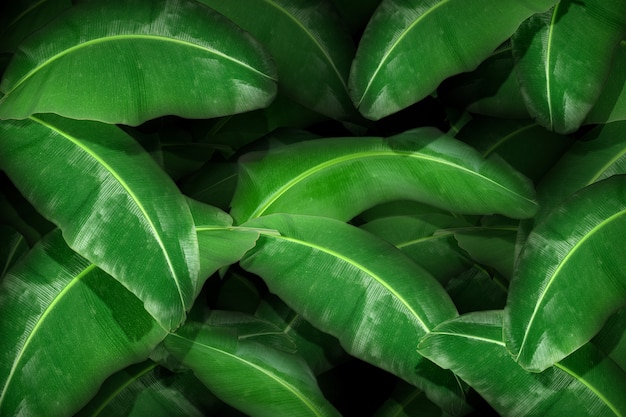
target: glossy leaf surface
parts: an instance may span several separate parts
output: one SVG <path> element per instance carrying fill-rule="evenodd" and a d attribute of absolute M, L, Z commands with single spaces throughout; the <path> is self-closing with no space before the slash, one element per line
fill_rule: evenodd
<path fill-rule="evenodd" d="M 425 362 L 415 351 L 416 341 L 438 323 L 456 315 L 455 307 L 439 283 L 429 274 L 391 245 L 357 228 L 330 218 L 276 214 L 255 219 L 244 225 L 251 227 L 264 227 L 278 230 L 280 235 L 262 235 L 256 247 L 241 260 L 243 268 L 262 277 L 272 291 L 317 328 L 338 338 L 346 351 L 352 355 L 393 373 L 413 384 L 424 386 L 424 379 L 439 379 L 440 386 L 433 389 L 453 392 L 444 394 L 430 391 L 430 395 L 445 395 L 449 405 L 458 400 L 459 388 L 453 378 L 427 363 L 424 376 L 417 374 L 415 367 Z"/>
<path fill-rule="evenodd" d="M 626 8 L 621 0 L 562 0 L 547 12 L 533 16 L 523 23 L 512 38 L 513 52 L 517 62 L 518 75 L 523 96 L 530 114 L 544 127 L 562 133 L 569 133 L 578 129 L 596 102 L 609 75 L 615 50 L 626 34 Z M 593 31 L 586 30 L 593 26 Z"/>
<path fill-rule="evenodd" d="M 613 248 L 620 243 L 626 230 L 626 176 L 616 176 L 590 186 L 575 194 L 549 214 L 530 234 L 521 252 L 510 288 L 505 317 L 504 333 L 507 346 L 521 366 L 532 371 L 542 371 L 562 359 L 587 342 L 601 329 L 604 322 L 613 312 L 626 303 L 626 282 L 622 273 L 626 267 L 625 258 Z"/>
<path fill-rule="evenodd" d="M 0 351 L 2 355 L 0 362 L 0 415 L 70 416 L 95 394 L 103 380 L 112 373 L 136 361 L 145 359 L 153 348 L 165 337 L 166 333 L 143 308 L 141 301 L 100 269 L 67 247 L 59 230 L 55 230 L 9 271 L 0 284 Z"/>
<path fill-rule="evenodd" d="M 276 64 L 281 91 L 303 105 L 325 115 L 338 119 L 347 119 L 353 117 L 356 113 L 347 90 L 347 83 L 351 60 L 355 53 L 353 41 L 333 6 L 329 0 L 241 0 L 235 1 L 199 0 L 225 16 L 250 33 L 267 48 Z"/>
<path fill-rule="evenodd" d="M 194 371 L 195 375 L 215 394 L 223 400 L 251 416 L 339 416 L 339 413 L 324 398 L 313 375 L 301 358 L 260 344 L 239 339 L 236 333 L 223 328 L 193 323 L 189 323 L 165 339 L 164 346 L 175 358 Z"/>
<path fill-rule="evenodd" d="M 350 85 L 353 101 L 364 116 L 376 120 L 395 112 L 417 102 L 433 92 L 443 80 L 453 75 L 474 69 L 502 43 L 511 36 L 523 20 L 535 13 L 544 11 L 554 4 L 556 0 L 538 0 L 523 2 L 509 0 L 496 2 L 481 0 L 470 3 L 460 0 L 384 0 L 371 19 L 360 42 L 350 76 Z"/>
<path fill-rule="evenodd" d="M 500 213 L 516 218 L 531 217 L 536 210 L 533 187 L 527 179 L 500 160 L 485 160 L 472 148 L 432 128 L 421 128 L 388 138 L 339 138 L 312 140 L 262 153 L 251 153 L 241 159 L 240 182 L 232 202 L 232 215 L 239 223 L 263 215 L 281 212 L 318 215 L 348 220 L 366 209 L 383 202 L 404 199 L 419 201 L 452 211 L 470 214 Z"/>
<path fill-rule="evenodd" d="M 24 119 L 35 113 L 54 113 L 77 119 L 89 119 L 112 123 L 135 125 L 162 115 L 173 114 L 191 118 L 206 118 L 242 112 L 266 106 L 276 94 L 275 70 L 269 57 L 255 40 L 218 14 L 194 1 L 153 1 L 141 0 L 125 1 L 117 0 L 103 3 L 87 1 L 76 6 L 23 43 L 4 74 L 0 89 L 5 96 L 0 101 L 0 118 Z M 115 57 L 116 65 L 111 65 L 111 57 Z"/>
<path fill-rule="evenodd" d="M 0 165 L 8 174 L 25 197 L 39 210 L 62 229 L 64 237 L 70 246 L 120 281 L 143 301 L 147 310 L 166 328 L 175 328 L 180 324 L 193 301 L 199 265 L 197 241 L 192 217 L 185 199 L 172 181 L 134 140 L 117 127 L 90 121 L 77 121 L 50 115 L 42 115 L 22 121 L 4 121 L 0 123 L 0 137 L 1 141 Z"/>
<path fill-rule="evenodd" d="M 530 373 L 525 371 L 511 358 L 502 341 L 502 316 L 500 310 L 481 313 L 472 313 L 455 318 L 436 327 L 433 332 L 423 338 L 419 345 L 419 352 L 446 369 L 451 369 L 477 391 L 495 409 L 503 416 L 543 416 L 583 415 L 606 416 L 624 415 L 626 411 L 626 399 L 623 395 L 626 385 L 626 374 L 612 361 L 591 345 L 587 345 L 566 360 L 540 373 Z M 610 375 L 610 384 L 603 380 L 602 375 Z"/>

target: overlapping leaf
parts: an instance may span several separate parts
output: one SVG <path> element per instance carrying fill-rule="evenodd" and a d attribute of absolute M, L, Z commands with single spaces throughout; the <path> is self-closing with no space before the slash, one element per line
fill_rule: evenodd
<path fill-rule="evenodd" d="M 175 328 L 180 324 L 192 303 L 197 284 L 199 265 L 197 239 L 192 217 L 185 199 L 172 181 L 134 140 L 117 127 L 96 122 L 71 120 L 51 115 L 42 115 L 22 121 L 4 121 L 0 123 L 0 164 L 23 194 L 38 210 L 61 228 L 65 239 L 72 248 L 120 281 L 144 302 L 145 307 L 166 329 Z"/>
<path fill-rule="evenodd" d="M 263 215 L 281 212 L 318 215 L 348 220 L 366 209 L 383 202 L 404 199 L 419 201 L 452 211 L 470 214 L 500 213 L 515 218 L 531 217 L 535 212 L 534 191 L 529 181 L 508 165 L 497 159 L 484 159 L 472 148 L 432 128 L 420 128 L 387 139 L 370 137 L 312 140 L 262 153 L 251 153 L 241 159 L 240 181 L 232 202 L 232 215 L 239 223 Z"/>
<path fill-rule="evenodd" d="M 520 254 L 511 285 L 506 309 L 504 331 L 507 346 L 521 366 L 532 371 L 541 371 L 559 361 L 590 340 L 601 328 L 606 319 L 621 306 L 626 305 L 626 281 L 623 274 L 626 262 L 620 251 L 614 249 L 621 244 L 626 230 L 626 176 L 616 176 L 594 184 L 573 195 L 549 214 L 530 234 Z"/>
<path fill-rule="evenodd" d="M 455 307 L 439 283 L 429 274 L 391 245 L 359 229 L 336 220 L 321 217 L 274 214 L 255 219 L 244 225 L 251 227 L 264 227 L 278 230 L 280 235 L 262 234 L 257 246 L 241 260 L 242 267 L 262 277 L 271 290 L 316 327 L 337 337 L 348 353 L 393 373 L 411 383 L 422 387 L 433 401 L 451 408 L 459 407 L 463 396 L 458 384 L 452 376 L 443 373 L 415 352 L 415 342 L 438 323 L 456 315 Z M 423 366 L 423 374 L 416 371 L 416 366 Z"/>
<path fill-rule="evenodd" d="M 194 371 L 195 375 L 216 395 L 226 402 L 251 416 L 339 416 L 338 412 L 325 399 L 317 384 L 314 376 L 300 357 L 257 343 L 239 339 L 237 333 L 231 329 L 195 323 L 189 323 L 165 339 L 164 346 L 175 358 Z"/>
<path fill-rule="evenodd" d="M 235 1 L 199 0 L 230 19 L 257 38 L 268 49 L 276 63 L 281 90 L 301 104 L 318 112 L 337 119 L 352 119 L 356 113 L 349 96 L 347 88 L 348 73 L 355 48 L 349 34 L 329 0 L 241 0 Z"/>
<path fill-rule="evenodd" d="M 28 244 L 23 236 L 12 228 L 6 226 L 0 225 L 0 282 L 10 267 L 23 255 L 29 250 Z"/>
<path fill-rule="evenodd" d="M 551 10 L 531 17 L 523 23 L 512 38 L 513 52 L 524 99 L 530 114 L 544 127 L 562 133 L 569 133 L 576 130 L 581 125 L 599 97 L 610 71 L 615 50 L 626 34 L 626 8 L 621 0 L 561 0 Z"/>
<path fill-rule="evenodd" d="M 607 123 L 626 120 L 626 71 L 623 70 L 626 68 L 626 41 L 622 41 L 615 53 L 613 65 L 603 90 L 594 106 L 586 118 L 585 123 L 592 124 Z"/>
<path fill-rule="evenodd" d="M 55 230 L 13 267 L 0 283 L 0 379 L 0 415 L 70 416 L 93 396 L 104 379 L 114 372 L 132 363 L 146 358 L 152 349 L 165 337 L 166 333 L 143 308 L 142 302 L 106 273 L 67 247 L 59 230 Z"/>
<path fill-rule="evenodd" d="M 254 39 L 219 14 L 193 1 L 115 0 L 102 4 L 98 2 L 82 2 L 21 44 L 5 73 L 0 88 L 4 96 L 0 101 L 0 118 L 23 119 L 35 113 L 56 113 L 67 117 L 133 125 L 162 115 L 173 114 L 191 118 L 206 118 L 242 112 L 266 106 L 276 94 L 275 70 L 269 56 Z"/>
<path fill-rule="evenodd" d="M 451 369 L 487 400 L 494 409 L 504 416 L 547 416 L 580 415 L 607 416 L 624 415 L 626 411 L 626 397 L 622 396 L 626 388 L 626 374 L 612 360 L 601 353 L 592 345 L 587 345 L 566 360 L 540 373 L 530 373 L 523 370 L 512 358 L 502 342 L 502 315 L 500 311 L 491 311 L 464 315 L 439 325 L 428 335 L 423 338 L 419 345 L 419 352 L 446 369 Z"/>
<path fill-rule="evenodd" d="M 513 0 L 499 1 L 481 0 L 470 3 L 462 0 L 384 0 L 371 19 L 361 39 L 351 71 L 349 83 L 353 100 L 363 115 L 371 119 L 377 120 L 417 102 L 433 92 L 443 80 L 453 75 L 474 69 L 500 45 L 512 35 L 522 21 L 535 13 L 544 11 L 553 5 L 557 0 L 538 0 L 523 2 Z"/>

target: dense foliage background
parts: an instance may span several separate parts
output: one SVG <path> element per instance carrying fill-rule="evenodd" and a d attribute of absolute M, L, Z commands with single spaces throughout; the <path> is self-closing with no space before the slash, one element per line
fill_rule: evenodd
<path fill-rule="evenodd" d="M 626 287 L 623 243 L 626 227 L 626 3 L 622 0 L 235 0 L 23 0 L 6 3 L 0 15 L 0 182 L 0 416 L 466 416 L 626 416 Z"/>

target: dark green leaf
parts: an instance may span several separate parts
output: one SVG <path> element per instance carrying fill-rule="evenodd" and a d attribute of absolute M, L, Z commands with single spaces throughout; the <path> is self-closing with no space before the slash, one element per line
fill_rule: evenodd
<path fill-rule="evenodd" d="M 10 270 L 0 284 L 0 341 L 0 415 L 62 416 L 71 415 L 95 394 L 103 380 L 112 373 L 139 360 L 146 359 L 151 350 L 165 337 L 166 333 L 143 308 L 142 302 L 111 277 L 68 248 L 59 231 L 55 230 Z"/>
<path fill-rule="evenodd" d="M 0 118 L 24 119 L 35 113 L 56 113 L 67 117 L 133 125 L 164 115 L 173 114 L 191 118 L 207 118 L 247 111 L 265 106 L 271 102 L 276 92 L 274 68 L 269 57 L 255 40 L 215 12 L 193 1 L 112 0 L 107 2 L 89 1 L 77 5 L 23 43 L 4 74 L 0 89 L 5 96 L 0 100 Z"/>
<path fill-rule="evenodd" d="M 24 237 L 13 229 L 6 226 L 0 225 L 0 281 L 5 276 L 8 269 L 23 255 L 30 249 Z"/>
<path fill-rule="evenodd" d="M 617 121 L 626 120 L 626 70 L 626 41 L 622 41 L 615 53 L 614 61 L 605 86 L 597 101 L 584 122 L 590 124 L 601 123 L 607 123 Z"/>
<path fill-rule="evenodd" d="M 360 42 L 350 75 L 350 85 L 353 101 L 364 116 L 376 120 L 393 113 L 419 101 L 433 92 L 442 81 L 453 75 L 474 69 L 502 43 L 512 35 L 522 21 L 534 13 L 544 11 L 553 5 L 557 0 L 538 0 L 522 2 L 511 0 L 479 0 L 469 3 L 463 0 L 383 0 L 371 19 Z"/>
<path fill-rule="evenodd" d="M 338 138 L 314 140 L 283 147 L 264 153 L 251 153 L 241 159 L 240 182 L 232 202 L 232 215 L 238 223 L 267 214 L 280 212 L 319 215 L 347 220 L 367 209 L 383 202 L 401 199 L 415 200 L 453 211 L 470 214 L 500 213 L 515 218 L 529 217 L 535 213 L 534 191 L 529 181 L 506 164 L 496 159 L 484 159 L 472 148 L 432 128 L 421 128 L 388 138 Z"/>
<path fill-rule="evenodd" d="M 454 302 L 459 312 L 462 314 L 470 312 L 500 309 L 504 308 L 506 303 L 507 295 L 508 282 L 497 274 L 491 275 L 486 269 L 476 266 L 449 280 L 446 286 L 446 290 Z"/>
<path fill-rule="evenodd" d="M 175 328 L 184 320 L 185 313 L 191 306 L 197 285 L 199 263 L 196 233 L 192 217 L 184 197 L 172 181 L 134 140 L 117 127 L 96 122 L 71 120 L 51 115 L 42 115 L 22 121 L 0 121 L 0 167 L 5 170 L 25 197 L 39 210 L 62 229 L 64 237 L 71 247 L 120 281 L 145 303 L 145 308 L 167 329 Z"/>
<path fill-rule="evenodd" d="M 626 8 L 621 0 L 562 0 L 547 12 L 533 16 L 523 23 L 512 38 L 513 52 L 524 99 L 529 112 L 542 126 L 560 133 L 568 133 L 578 129 L 596 102 L 608 77 L 616 48 L 626 35 Z"/>
<path fill-rule="evenodd" d="M 426 397 L 424 392 L 413 386 L 400 381 L 398 385 L 391 394 L 389 399 L 375 412 L 374 417 L 411 417 L 415 416 L 426 417 L 451 417 L 439 407 L 433 403 Z"/>
<path fill-rule="evenodd" d="M 505 311 L 505 338 L 507 346 L 521 366 L 532 371 L 542 371 L 562 359 L 587 342 L 601 329 L 604 322 L 613 312 L 626 303 L 626 282 L 623 276 L 626 260 L 614 247 L 621 244 L 626 228 L 626 176 L 615 176 L 583 189 L 555 208 L 530 234 L 517 262 Z"/>

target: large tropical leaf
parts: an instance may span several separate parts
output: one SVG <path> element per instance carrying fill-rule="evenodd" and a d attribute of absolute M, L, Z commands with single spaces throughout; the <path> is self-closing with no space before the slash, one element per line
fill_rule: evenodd
<path fill-rule="evenodd" d="M 9 271 L 0 284 L 0 415 L 58 416 L 71 415 L 95 394 L 103 380 L 114 372 L 139 360 L 143 360 L 167 333 L 143 308 L 142 302 L 110 276 L 67 247 L 58 228 L 50 234 Z"/>
<path fill-rule="evenodd" d="M 623 40 L 616 51 L 612 68 L 604 88 L 593 108 L 587 116 L 585 123 L 592 124 L 607 123 L 617 121 L 626 120 L 626 71 L 623 70 L 626 68 L 626 40 Z"/>
<path fill-rule="evenodd" d="M 232 215 L 238 223 L 263 215 L 281 212 L 320 215 L 346 220 L 379 203 L 401 199 L 416 200 L 452 211 L 471 214 L 501 213 L 516 218 L 530 217 L 535 213 L 534 191 L 529 181 L 509 166 L 496 159 L 485 160 L 472 148 L 432 128 L 421 128 L 385 139 L 372 137 L 319 139 L 282 147 L 266 153 L 251 153 L 241 158 L 240 182 L 232 202 Z"/>
<path fill-rule="evenodd" d="M 497 1 L 481 0 L 470 2 L 462 0 L 384 0 L 371 19 L 363 35 L 351 70 L 349 83 L 353 100 L 363 115 L 374 120 L 384 117 L 417 102 L 433 92 L 443 80 L 453 75 L 474 69 L 500 45 L 512 35 L 522 21 L 535 13 L 544 11 L 553 5 L 557 0 L 537 0 L 521 2 L 514 0 Z"/>
<path fill-rule="evenodd" d="M 626 267 L 626 260 L 616 248 L 620 245 L 626 232 L 626 176 L 615 176 L 583 189 L 558 206 L 531 232 L 518 259 L 505 311 L 504 333 L 507 346 L 521 366 L 532 371 L 541 371 L 559 361 L 590 340 L 601 328 L 606 319 L 621 306 L 626 304 L 626 283 L 623 272 Z"/>
<path fill-rule="evenodd" d="M 619 43 L 626 34 L 626 8 L 621 0 L 562 0 L 550 10 L 531 17 L 523 23 L 512 38 L 513 51 L 523 96 L 531 116 L 548 129 L 563 133 L 575 131 L 583 122 L 598 98 L 610 72 L 614 53 Z"/>
<path fill-rule="evenodd" d="M 269 57 L 255 40 L 217 13 L 193 1 L 115 0 L 82 2 L 21 44 L 5 73 L 0 88 L 4 96 L 0 101 L 0 118 L 25 118 L 35 113 L 53 112 L 68 117 L 134 125 L 161 115 L 173 114 L 191 118 L 207 118 L 251 110 L 268 104 L 276 93 L 274 68 Z"/>
<path fill-rule="evenodd" d="M 29 248 L 25 238 L 19 233 L 12 228 L 0 224 L 0 281 L 4 277 L 9 268 L 23 255 L 28 252 Z"/>
<path fill-rule="evenodd" d="M 356 112 L 348 94 L 347 83 L 350 66 L 355 50 L 351 37 L 329 0 L 242 0 L 232 1 L 210 0 L 199 0 L 224 15 L 250 33 L 264 45 L 271 54 L 276 64 L 281 91 L 303 105 L 323 114 L 339 119 L 347 119 L 353 117 Z"/>
<path fill-rule="evenodd" d="M 244 225 L 250 227 L 264 227 L 278 230 L 280 235 L 262 234 L 255 248 L 248 252 L 241 262 L 243 268 L 262 277 L 270 290 L 317 328 L 338 338 L 346 351 L 356 357 L 389 371 L 411 383 L 422 387 L 437 404 L 446 403 L 451 408 L 458 406 L 462 394 L 455 379 L 425 361 L 415 351 L 417 340 L 440 322 L 456 316 L 455 306 L 439 283 L 429 274 L 391 245 L 358 228 L 330 218 L 296 215 L 276 214 L 254 219 Z M 437 380 L 438 386 L 428 384 L 425 379 Z M 423 365 L 422 374 L 415 369 Z"/>
<path fill-rule="evenodd" d="M 169 329 L 179 326 L 193 301 L 199 265 L 197 240 L 192 217 L 185 199 L 172 181 L 134 140 L 117 127 L 96 122 L 71 120 L 52 115 L 42 115 L 22 121 L 0 121 L 0 164 L 23 194 L 38 210 L 62 229 L 64 237 L 71 247 L 120 281 L 144 302 L 146 309 L 165 327 Z"/>
<path fill-rule="evenodd" d="M 566 415 L 620 416 L 626 414 L 626 398 L 623 394 L 626 389 L 626 374 L 612 360 L 601 353 L 592 345 L 587 345 L 570 357 L 541 373 L 526 372 L 513 360 L 502 342 L 502 315 L 499 310 L 464 315 L 441 324 L 421 340 L 418 351 L 446 369 L 451 369 L 477 391 L 503 416 L 548 417 L 558 417 Z"/>
<path fill-rule="evenodd" d="M 298 356 L 281 351 L 262 344 L 239 338 L 235 329 L 193 323 L 189 323 L 165 339 L 164 346 L 171 354 L 185 366 L 193 370 L 196 376 L 216 395 L 224 401 L 253 417 L 260 416 L 274 417 L 279 416 L 339 416 L 339 414 L 324 397 L 317 384 L 315 378 L 303 360 Z"/>

